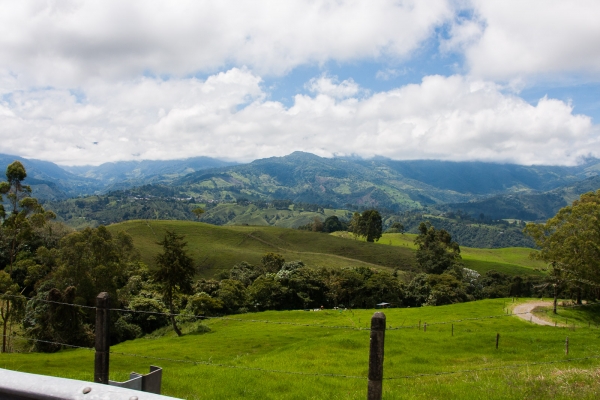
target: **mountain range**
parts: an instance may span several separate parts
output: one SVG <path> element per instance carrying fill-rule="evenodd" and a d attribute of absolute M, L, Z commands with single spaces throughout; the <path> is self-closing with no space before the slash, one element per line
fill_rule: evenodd
<path fill-rule="evenodd" d="M 107 163 L 97 166 L 62 167 L 50 162 L 0 154 L 0 168 L 4 168 L 15 159 L 25 164 L 28 174 L 26 183 L 32 186 L 34 195 L 42 200 L 58 200 L 138 187 L 135 192 L 142 196 L 145 188 L 155 194 L 158 187 L 168 187 L 180 197 L 192 197 L 200 202 L 231 201 L 244 198 L 250 201 L 268 201 L 276 199 L 288 199 L 296 203 L 309 203 L 341 208 L 352 206 L 377 207 L 399 212 L 433 207 L 445 210 L 462 210 L 472 215 L 484 214 L 493 218 L 511 218 L 538 220 L 547 218 L 582 193 L 600 188 L 600 159 L 586 159 L 576 166 L 529 166 L 480 162 L 456 162 L 431 160 L 399 161 L 378 157 L 367 159 L 348 157 L 323 158 L 310 153 L 296 152 L 286 156 L 261 159 L 245 164 L 236 164 L 207 157 L 162 161 L 131 161 Z"/>

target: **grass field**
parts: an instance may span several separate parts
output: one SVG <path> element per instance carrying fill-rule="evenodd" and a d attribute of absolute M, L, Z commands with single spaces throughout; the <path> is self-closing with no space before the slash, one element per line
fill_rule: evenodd
<path fill-rule="evenodd" d="M 508 300 L 496 299 L 446 306 L 409 309 L 386 309 L 388 331 L 385 338 L 384 399 L 595 399 L 600 391 L 600 354 L 600 330 L 595 327 L 570 329 L 534 325 L 505 313 L 505 306 L 513 304 Z M 367 328 L 374 310 L 324 311 L 319 312 L 291 311 L 237 315 L 238 320 L 216 319 L 205 322 L 212 331 L 201 334 L 189 333 L 179 338 L 167 330 L 158 335 L 127 342 L 112 347 L 110 379 L 126 380 L 130 371 L 147 372 L 150 364 L 164 367 L 163 394 L 190 399 L 365 399 L 367 386 L 369 331 L 338 328 Z M 88 380 L 92 380 L 94 352 L 86 350 L 68 350 L 53 354 L 0 354 L 0 367 L 16 370 Z M 566 335 L 570 342 L 569 358 L 563 353 Z M 500 333 L 499 349 L 495 348 L 496 333 Z M 425 333 L 422 327 L 426 321 L 429 325 Z M 290 324 L 304 324 L 316 326 L 299 326 Z M 323 376 L 327 374 L 348 376 Z M 421 329 L 416 328 L 421 320 Z"/>
<path fill-rule="evenodd" d="M 260 264 L 261 257 L 268 252 L 281 253 L 287 261 L 301 260 L 308 266 L 344 267 L 365 265 L 371 267 L 408 270 L 415 266 L 414 252 L 406 248 L 390 246 L 384 248 L 375 244 L 361 241 L 351 241 L 325 234 L 268 226 L 219 226 L 187 221 L 155 221 L 137 220 L 111 225 L 107 228 L 112 232 L 125 231 L 133 237 L 135 246 L 139 249 L 143 261 L 150 266 L 154 266 L 154 258 L 161 250 L 157 242 L 164 237 L 164 232 L 169 229 L 185 236 L 190 254 L 202 268 L 201 276 L 212 276 L 223 270 L 228 270 L 240 261 L 246 261 L 252 264 Z"/>
<path fill-rule="evenodd" d="M 528 248 L 520 248 L 484 249 L 464 247 L 461 246 L 461 256 L 466 267 L 473 269 L 483 274 L 490 270 L 496 270 L 511 275 L 519 275 L 542 274 L 537 269 L 545 267 L 545 263 L 538 260 L 532 260 L 529 256 L 533 250 Z M 384 233 L 377 243 L 382 245 L 395 246 L 416 251 L 416 247 L 413 242 L 417 235 L 415 234 Z M 347 232 L 336 232 L 331 235 L 355 240 L 351 234 Z"/>
<path fill-rule="evenodd" d="M 259 264 L 262 256 L 269 251 L 282 254 L 287 261 L 300 260 L 311 266 L 344 267 L 366 266 L 392 269 L 413 270 L 416 263 L 415 258 L 414 234 L 384 234 L 377 243 L 369 243 L 355 238 L 347 232 L 336 232 L 330 235 L 270 226 L 218 226 L 188 221 L 160 221 L 134 220 L 108 226 L 112 232 L 125 231 L 132 235 L 135 245 L 140 251 L 143 261 L 150 266 L 154 266 L 154 258 L 161 250 L 157 242 L 163 238 L 165 230 L 169 229 L 185 236 L 191 256 L 201 267 L 200 276 L 210 277 L 242 261 L 246 261 L 252 264 Z M 537 269 L 545 266 L 541 261 L 529 259 L 529 255 L 532 250 L 525 248 L 481 249 L 462 247 L 461 252 L 465 266 L 483 274 L 492 269 L 511 275 L 541 274 Z"/>

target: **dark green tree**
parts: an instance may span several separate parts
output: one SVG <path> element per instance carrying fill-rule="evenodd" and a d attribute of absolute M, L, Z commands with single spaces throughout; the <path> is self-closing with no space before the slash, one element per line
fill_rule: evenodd
<path fill-rule="evenodd" d="M 555 290 L 556 297 L 559 289 L 568 282 L 579 285 L 577 291 L 577 302 L 581 303 L 581 285 L 596 287 L 600 282 L 600 190 L 581 195 L 579 200 L 574 201 L 572 205 L 563 208 L 552 218 L 543 224 L 530 223 L 525 227 L 524 232 L 533 238 L 540 251 L 532 253 L 532 257 L 547 262 L 549 267 L 549 283 Z"/>
<path fill-rule="evenodd" d="M 367 242 L 372 242 L 377 241 L 381 238 L 382 234 L 382 220 L 381 216 L 377 210 L 371 209 L 363 212 L 357 219 L 355 222 L 356 217 L 353 217 L 353 228 L 355 235 L 360 236 L 365 238 Z"/>
<path fill-rule="evenodd" d="M 285 262 L 285 260 L 283 256 L 279 254 L 270 252 L 265 254 L 261 259 L 261 262 L 266 272 L 271 272 L 276 273 L 281 269 Z"/>
<path fill-rule="evenodd" d="M 440 274 L 450 269 L 462 267 L 462 260 L 459 245 L 453 241 L 451 235 L 443 229 L 437 230 L 428 222 L 422 222 L 419 226 L 419 234 L 415 239 L 415 243 L 417 247 L 416 257 L 418 265 L 424 270 L 429 273 Z"/>
<path fill-rule="evenodd" d="M 205 210 L 199 207 L 196 208 L 191 211 L 196 215 L 196 216 L 198 219 L 199 221 L 201 217 L 205 212 Z"/>
<path fill-rule="evenodd" d="M 326 218 L 323 224 L 323 231 L 329 233 L 344 230 L 345 228 L 344 224 L 340 221 L 338 217 L 334 215 L 335 216 L 330 216 Z"/>
<path fill-rule="evenodd" d="M 174 305 L 175 297 L 180 293 L 190 293 L 192 290 L 192 280 L 196 272 L 193 260 L 187 253 L 185 248 L 187 244 L 184 240 L 183 236 L 167 230 L 164 239 L 159 243 L 163 248 L 163 253 L 156 255 L 156 261 L 157 269 L 152 276 L 158 285 L 163 297 L 169 308 L 171 322 L 174 330 L 179 337 L 182 334 L 176 323 Z"/>

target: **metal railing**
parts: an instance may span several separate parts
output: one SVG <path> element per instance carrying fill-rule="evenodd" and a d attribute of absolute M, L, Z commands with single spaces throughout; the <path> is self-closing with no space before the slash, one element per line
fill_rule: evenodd
<path fill-rule="evenodd" d="M 10 399 L 15 400 L 56 400 L 60 399 L 69 400 L 177 400 L 176 398 L 114 386 L 70 379 L 54 377 L 0 369 L 0 400 Z"/>

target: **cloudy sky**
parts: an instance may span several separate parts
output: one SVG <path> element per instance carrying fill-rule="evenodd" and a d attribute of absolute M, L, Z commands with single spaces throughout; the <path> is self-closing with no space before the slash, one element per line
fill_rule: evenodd
<path fill-rule="evenodd" d="M 93 164 L 119 160 L 170 159 L 204 156 L 244 162 L 259 158 L 286 155 L 298 149 L 324 156 L 381 156 L 397 159 L 477 160 L 529 164 L 572 164 L 587 156 L 600 155 L 600 0 L 514 0 L 492 1 L 413 0 L 375 1 L 315 0 L 227 1 L 0 0 L 0 152 L 72 165 Z"/>

